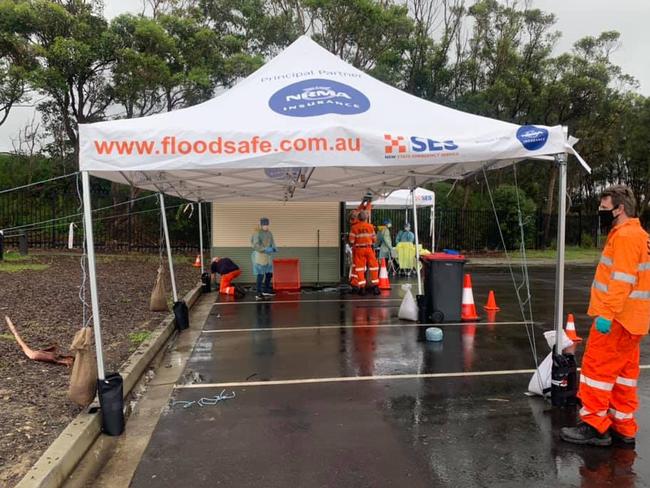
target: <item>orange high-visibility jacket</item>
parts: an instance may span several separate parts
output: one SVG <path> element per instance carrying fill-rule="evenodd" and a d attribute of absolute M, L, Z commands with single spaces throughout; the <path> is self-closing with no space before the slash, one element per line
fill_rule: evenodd
<path fill-rule="evenodd" d="M 600 259 L 592 286 L 590 303 L 588 314 L 592 317 L 601 316 L 610 320 L 617 320 L 630 334 L 643 335 L 648 333 L 650 326 L 650 257 L 647 247 L 648 234 L 643 230 L 638 219 L 632 218 L 624 223 L 616 226 L 609 233 L 606 244 Z"/>
<path fill-rule="evenodd" d="M 372 246 L 376 241 L 376 233 L 373 225 L 367 222 L 360 221 L 351 226 L 349 237 L 349 243 L 354 247 L 361 247 Z"/>

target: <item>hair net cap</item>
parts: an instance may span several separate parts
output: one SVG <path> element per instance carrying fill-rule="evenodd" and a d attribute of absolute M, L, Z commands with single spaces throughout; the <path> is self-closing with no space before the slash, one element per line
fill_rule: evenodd
<path fill-rule="evenodd" d="M 385 219 L 383 222 L 384 225 L 387 225 L 392 223 L 390 219 Z"/>
<path fill-rule="evenodd" d="M 265 217 L 264 217 L 260 219 L 260 225 L 265 226 L 265 225 L 269 225 L 270 223 L 269 219 Z"/>

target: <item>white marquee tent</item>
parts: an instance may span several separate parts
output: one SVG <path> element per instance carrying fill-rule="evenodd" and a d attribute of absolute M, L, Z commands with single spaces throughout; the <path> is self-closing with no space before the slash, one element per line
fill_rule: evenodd
<path fill-rule="evenodd" d="M 566 153 L 573 153 L 587 169 L 562 126 L 522 126 L 457 111 L 412 96 L 377 80 L 341 60 L 306 37 L 301 37 L 276 57 L 228 91 L 211 100 L 189 108 L 138 119 L 108 121 L 80 126 L 80 167 L 84 189 L 84 206 L 92 303 L 99 377 L 104 379 L 99 308 L 96 284 L 88 174 L 160 193 L 163 207 L 163 193 L 197 201 L 241 200 L 342 201 L 353 200 L 366 193 L 385 194 L 395 189 L 412 188 L 435 179 L 459 178 L 485 168 L 501 167 L 521 159 L 541 159 L 537 164 L 552 164 L 554 157 L 560 166 L 560 192 L 565 191 Z"/>

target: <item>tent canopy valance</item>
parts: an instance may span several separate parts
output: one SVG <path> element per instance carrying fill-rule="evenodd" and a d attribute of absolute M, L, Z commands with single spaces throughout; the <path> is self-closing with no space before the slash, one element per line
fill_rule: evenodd
<path fill-rule="evenodd" d="M 184 109 L 137 119 L 108 121 L 80 126 L 80 169 L 106 179 L 193 200 L 214 201 L 225 199 L 251 200 L 338 201 L 355 200 L 368 191 L 379 194 L 436 180 L 463 177 L 485 166 L 500 167 L 522 159 L 549 159 L 550 155 L 574 151 L 562 126 L 522 126 L 465 113 L 423 100 L 381 82 L 346 63 L 304 35 L 272 60 L 233 88 L 207 102 Z"/>

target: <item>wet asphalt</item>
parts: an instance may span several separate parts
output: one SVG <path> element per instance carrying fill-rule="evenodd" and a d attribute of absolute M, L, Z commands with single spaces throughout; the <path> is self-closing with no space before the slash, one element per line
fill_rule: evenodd
<path fill-rule="evenodd" d="M 441 343 L 421 342 L 421 327 L 396 319 L 402 294 L 398 283 L 380 297 L 356 297 L 331 291 L 280 295 L 268 303 L 216 301 L 172 399 L 177 402 L 213 397 L 222 392 L 236 397 L 208 406 L 172 404 L 163 413 L 132 482 L 132 487 L 270 487 L 523 486 L 650 487 L 650 381 L 643 370 L 639 384 L 641 408 L 637 416 L 641 428 L 636 449 L 579 447 L 563 443 L 557 438 L 560 426 L 575 424 L 575 411 L 555 409 L 542 399 L 524 396 L 531 374 L 516 371 L 535 368 L 531 345 L 536 346 L 538 362 L 550 351 L 542 334 L 552 327 L 555 280 L 553 268 L 530 268 L 533 326 L 525 327 L 508 269 L 473 268 L 474 296 L 483 320 L 475 323 L 441 325 L 445 336 Z M 579 335 L 586 338 L 590 324 L 585 314 L 593 268 L 581 267 L 567 269 L 565 312 L 574 312 Z M 494 290 L 501 310 L 491 322 L 481 309 L 490 289 Z M 650 348 L 643 342 L 641 364 L 650 364 Z"/>

